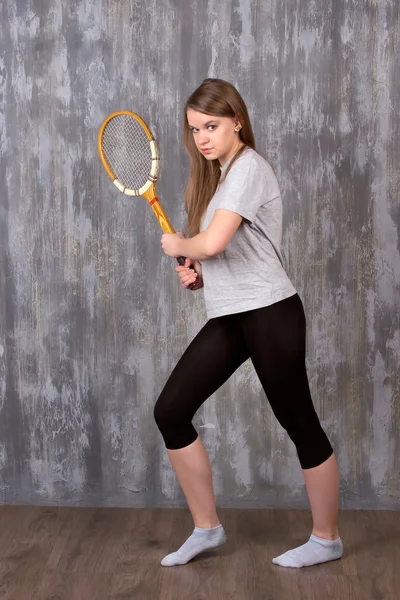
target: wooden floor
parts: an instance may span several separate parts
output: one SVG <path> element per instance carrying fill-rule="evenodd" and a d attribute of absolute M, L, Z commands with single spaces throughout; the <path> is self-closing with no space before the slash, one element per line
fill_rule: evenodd
<path fill-rule="evenodd" d="M 227 532 L 228 542 L 223 547 L 198 557 L 187 565 L 169 568 L 159 566 L 164 555 L 177 549 L 194 528 L 189 512 L 183 509 L 71 508 L 0 506 L 0 600 L 11 600 L 224 600 L 400 600 L 400 512 L 386 511 L 341 511 L 340 529 L 346 552 L 341 560 L 303 569 L 287 569 L 271 564 L 271 558 L 308 540 L 311 525 L 310 512 L 303 510 L 251 510 L 219 509 L 219 515 Z"/>

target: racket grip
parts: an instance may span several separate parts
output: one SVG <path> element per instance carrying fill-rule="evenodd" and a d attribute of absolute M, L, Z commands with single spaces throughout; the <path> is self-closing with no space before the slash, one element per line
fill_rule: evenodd
<path fill-rule="evenodd" d="M 193 291 L 194 291 L 201 288 L 203 284 L 201 280 L 202 279 L 199 279 L 191 284 L 188 288 L 189 289 Z M 177 260 L 180 266 L 185 266 L 185 262 L 186 258 L 184 257 L 178 257 Z"/>

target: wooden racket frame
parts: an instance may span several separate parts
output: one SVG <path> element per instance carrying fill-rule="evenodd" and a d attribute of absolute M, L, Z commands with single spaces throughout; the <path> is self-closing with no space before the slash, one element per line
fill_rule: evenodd
<path fill-rule="evenodd" d="M 98 150 L 101 160 L 106 171 L 116 187 L 123 193 L 130 196 L 142 196 L 148 201 L 154 212 L 164 233 L 176 233 L 161 205 L 157 196 L 156 187 L 156 183 L 159 171 L 159 164 L 160 162 L 158 148 L 155 140 L 148 126 L 140 116 L 133 112 L 125 110 L 121 110 L 110 114 L 103 122 L 100 128 L 98 136 Z M 149 178 L 145 184 L 140 189 L 135 190 L 125 187 L 119 180 L 110 167 L 105 156 L 102 145 L 102 140 L 104 131 L 108 123 L 115 117 L 120 115 L 127 115 L 138 121 L 144 130 L 148 138 L 152 156 L 152 166 Z"/>

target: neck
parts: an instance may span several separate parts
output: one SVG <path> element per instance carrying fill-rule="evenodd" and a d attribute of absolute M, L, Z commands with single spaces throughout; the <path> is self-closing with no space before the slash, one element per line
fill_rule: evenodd
<path fill-rule="evenodd" d="M 221 161 L 221 159 L 219 159 L 220 165 L 222 166 L 227 163 L 229 159 L 241 148 L 245 145 L 241 140 L 238 140 L 238 143 L 233 147 L 228 156 Z"/>

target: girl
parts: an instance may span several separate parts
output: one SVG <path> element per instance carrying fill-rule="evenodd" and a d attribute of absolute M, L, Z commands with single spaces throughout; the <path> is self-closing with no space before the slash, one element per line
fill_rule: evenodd
<path fill-rule="evenodd" d="M 255 143 L 246 105 L 234 86 L 220 79 L 206 79 L 189 98 L 185 107 L 184 142 L 191 161 L 190 175 L 185 197 L 189 229 L 192 237 L 186 240 L 182 233 L 162 235 L 162 250 L 170 257 L 187 256 L 186 265 L 176 267 L 183 287 L 187 288 L 195 282 L 199 288 L 203 285 L 208 321 L 186 350 L 173 371 L 155 405 L 154 416 L 194 520 L 195 530 L 181 548 L 161 560 L 164 566 L 183 565 L 201 552 L 222 545 L 226 540 L 225 531 L 217 515 L 210 463 L 203 444 L 191 422 L 197 410 L 247 359 L 251 359 L 275 415 L 294 443 L 303 473 L 313 517 L 313 529 L 308 542 L 273 559 L 274 564 L 289 567 L 304 567 L 340 558 L 343 550 L 338 530 L 339 484 L 337 465 L 331 444 L 321 426 L 311 399 L 305 363 L 306 326 L 302 302 L 284 270 L 280 248 L 282 231 L 282 204 L 278 184 L 271 166 L 255 150 Z"/>

